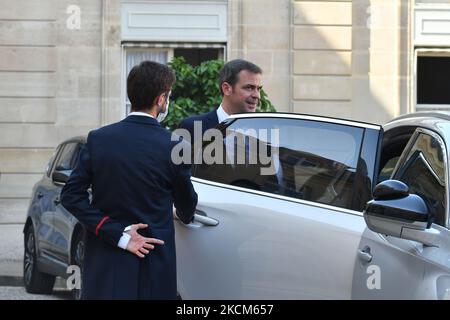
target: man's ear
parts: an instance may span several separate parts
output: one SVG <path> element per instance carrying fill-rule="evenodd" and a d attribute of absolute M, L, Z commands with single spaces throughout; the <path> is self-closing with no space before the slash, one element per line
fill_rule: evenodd
<path fill-rule="evenodd" d="M 221 85 L 222 90 L 223 94 L 227 96 L 232 94 L 233 92 L 233 87 L 227 82 L 223 82 Z"/>
<path fill-rule="evenodd" d="M 160 94 L 156 99 L 157 105 L 158 107 L 162 107 L 164 105 L 165 97 L 164 93 Z"/>

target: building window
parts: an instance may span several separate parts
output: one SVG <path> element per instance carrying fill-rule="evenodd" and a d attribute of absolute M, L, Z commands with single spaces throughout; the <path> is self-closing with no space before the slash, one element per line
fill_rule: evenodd
<path fill-rule="evenodd" d="M 170 59 L 170 50 L 166 49 L 139 48 L 129 48 L 125 50 L 125 79 L 124 83 L 125 87 L 125 116 L 131 112 L 131 104 L 128 98 L 126 88 L 126 80 L 131 69 L 136 65 L 143 61 L 148 60 L 166 64 Z"/>
<path fill-rule="evenodd" d="M 423 110 L 450 110 L 450 92 L 448 89 L 448 85 L 450 82 L 450 52 L 418 52 L 416 63 L 416 107 L 418 111 Z"/>
<path fill-rule="evenodd" d="M 187 63 L 188 63 L 195 67 L 205 61 L 225 58 L 225 44 L 216 44 L 212 43 L 204 44 L 179 44 L 135 43 L 127 43 L 123 45 L 124 49 L 124 69 L 123 82 L 124 94 L 125 116 L 129 114 L 131 110 L 131 104 L 128 99 L 126 92 L 126 80 L 131 69 L 136 65 L 145 60 L 155 61 L 161 63 L 167 63 L 175 57 L 184 57 Z"/>
<path fill-rule="evenodd" d="M 184 57 L 187 63 L 193 66 L 199 66 L 202 62 L 210 60 L 219 59 L 223 59 L 223 48 L 175 48 L 174 51 L 174 57 Z"/>

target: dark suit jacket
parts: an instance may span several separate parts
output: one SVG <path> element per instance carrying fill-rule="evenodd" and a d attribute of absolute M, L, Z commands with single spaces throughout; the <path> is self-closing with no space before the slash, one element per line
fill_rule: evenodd
<path fill-rule="evenodd" d="M 199 115 L 190 117 L 185 119 L 180 123 L 179 128 L 182 128 L 188 130 L 191 136 L 191 141 L 194 141 L 194 123 L 196 121 L 200 121 L 202 125 L 202 135 L 207 130 L 215 127 L 219 124 L 216 110 L 213 110 L 213 111 Z M 200 139 L 203 137 L 195 137 L 196 139 Z"/>
<path fill-rule="evenodd" d="M 62 205 L 78 219 L 88 229 L 84 262 L 82 270 L 82 298 L 87 299 L 144 299 L 153 298 L 172 299 L 176 298 L 176 259 L 172 207 L 174 203 L 181 221 L 188 223 L 192 219 L 197 202 L 197 197 L 190 180 L 190 165 L 174 165 L 170 158 L 172 146 L 178 142 L 171 142 L 171 134 L 153 118 L 142 116 L 130 116 L 122 121 L 90 132 L 85 146 L 80 153 L 78 164 L 63 189 L 61 197 Z M 166 241 L 163 246 L 158 245 L 143 259 L 117 246 L 119 240 L 125 227 L 137 223 L 146 223 L 150 227 L 141 234 Z M 87 190 L 92 184 L 92 202 L 90 203 Z"/>

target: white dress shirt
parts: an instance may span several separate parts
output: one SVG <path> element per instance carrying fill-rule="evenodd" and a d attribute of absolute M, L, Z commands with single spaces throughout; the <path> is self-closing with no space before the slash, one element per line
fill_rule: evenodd
<path fill-rule="evenodd" d="M 229 114 L 226 113 L 221 104 L 218 109 L 216 111 L 218 119 L 219 124 L 220 123 L 225 120 L 229 117 Z"/>
<path fill-rule="evenodd" d="M 140 112 L 137 111 L 133 112 L 132 112 L 127 115 L 130 116 L 145 116 L 149 117 L 154 118 L 152 115 L 144 112 Z"/>
<path fill-rule="evenodd" d="M 119 238 L 118 246 L 123 249 L 126 250 L 126 249 L 131 238 L 131 237 L 129 234 L 125 233 L 131 229 L 131 226 L 127 226 L 124 230 L 122 235 L 120 239 Z M 153 116 L 147 113 L 143 112 L 132 112 L 127 116 L 145 116 L 149 117 L 154 118 Z"/>

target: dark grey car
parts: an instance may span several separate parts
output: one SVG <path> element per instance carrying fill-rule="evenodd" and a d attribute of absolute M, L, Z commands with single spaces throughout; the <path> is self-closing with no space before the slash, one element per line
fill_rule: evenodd
<path fill-rule="evenodd" d="M 85 142 L 85 137 L 78 137 L 66 141 L 60 144 L 48 164 L 47 169 L 42 178 L 34 187 L 24 230 L 24 263 L 23 268 L 25 287 L 28 293 L 51 293 L 54 285 L 56 276 L 68 277 L 67 269 L 69 265 L 81 265 L 84 249 L 84 238 L 85 230 L 78 220 L 74 217 L 60 205 L 60 194 L 63 186 L 76 164 L 80 148 Z M 74 290 L 74 297 L 79 298 L 80 290 Z"/>

